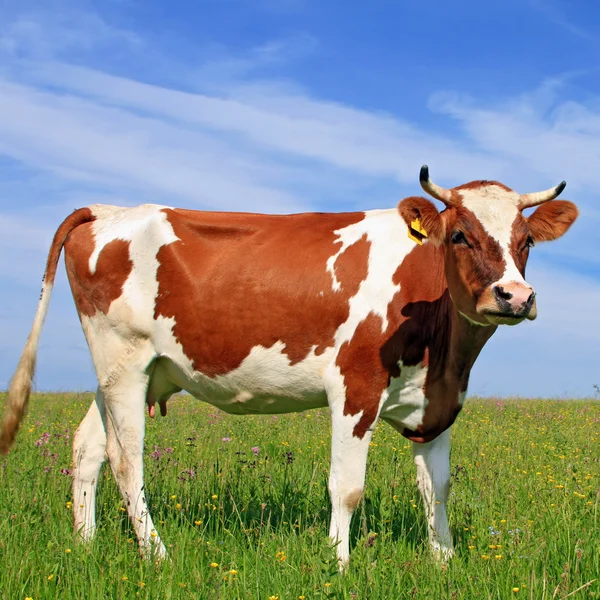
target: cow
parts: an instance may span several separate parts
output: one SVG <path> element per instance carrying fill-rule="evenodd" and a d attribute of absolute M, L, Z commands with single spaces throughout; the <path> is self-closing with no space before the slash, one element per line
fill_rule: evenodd
<path fill-rule="evenodd" d="M 149 204 L 127 208 L 97 204 L 76 210 L 58 227 L 49 251 L 40 300 L 29 337 L 9 389 L 0 435 L 0 451 L 8 453 L 25 412 L 32 383 L 39 337 L 48 306 L 62 248 L 71 289 L 98 379 L 96 396 L 73 438 L 73 504 L 75 532 L 86 541 L 94 536 L 96 486 L 102 464 L 107 456 L 143 553 L 159 558 L 167 554 L 150 515 L 144 491 L 143 452 L 146 407 L 153 418 L 157 403 L 164 416 L 169 396 L 182 390 L 233 415 L 287 413 L 329 406 L 332 428 L 329 488 L 332 509 L 330 531 L 342 567 L 349 561 L 349 523 L 364 491 L 367 455 L 376 423 L 382 418 L 412 443 L 418 486 L 423 499 L 432 552 L 443 561 L 453 555 L 453 543 L 446 512 L 450 474 L 450 428 L 462 408 L 473 363 L 499 325 L 514 325 L 537 316 L 536 295 L 523 277 L 531 246 L 563 236 L 579 214 L 572 202 L 555 200 L 566 184 L 542 192 L 519 194 L 497 181 L 474 181 L 448 190 L 434 183 L 424 165 L 419 177 L 423 190 L 446 206 L 442 213 L 426 197 L 406 197 L 395 208 L 362 212 L 279 215 L 194 211 Z M 523 214 L 524 208 L 539 206 L 529 217 Z"/>

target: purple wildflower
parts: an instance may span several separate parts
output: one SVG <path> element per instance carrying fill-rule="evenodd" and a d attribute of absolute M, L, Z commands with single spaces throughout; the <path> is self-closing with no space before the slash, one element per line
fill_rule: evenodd
<path fill-rule="evenodd" d="M 44 432 L 41 436 L 35 443 L 35 445 L 39 447 L 40 446 L 44 444 L 47 444 L 50 438 L 50 433 L 46 432 Z"/>
<path fill-rule="evenodd" d="M 252 447 L 251 450 L 254 454 L 256 456 L 258 456 L 260 450 L 258 446 L 254 446 L 256 447 Z"/>
<path fill-rule="evenodd" d="M 223 437 L 222 440 L 222 442 L 230 442 L 232 438 L 230 437 Z"/>

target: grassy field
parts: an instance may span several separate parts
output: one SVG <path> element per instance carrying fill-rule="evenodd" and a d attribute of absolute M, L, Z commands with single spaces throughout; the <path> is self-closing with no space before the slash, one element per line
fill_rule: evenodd
<path fill-rule="evenodd" d="M 442 568 L 428 556 L 423 511 L 416 486 L 410 443 L 382 423 L 375 432 L 370 453 L 366 494 L 354 518 L 351 567 L 346 575 L 338 574 L 332 548 L 327 543 L 329 508 L 327 489 L 329 442 L 329 418 L 325 410 L 277 417 L 232 417 L 184 396 L 169 402 L 169 416 L 148 422 L 145 458 L 147 497 L 172 560 L 157 565 L 141 560 L 120 498 L 108 467 L 102 471 L 98 500 L 98 536 L 89 548 L 75 543 L 72 533 L 70 502 L 71 437 L 92 398 L 90 394 L 36 395 L 13 453 L 0 459 L 0 598 L 10 600 L 135 598 L 280 599 L 505 599 L 600 598 L 600 402 L 469 400 L 452 432 L 452 482 L 449 510 L 458 556 Z"/>

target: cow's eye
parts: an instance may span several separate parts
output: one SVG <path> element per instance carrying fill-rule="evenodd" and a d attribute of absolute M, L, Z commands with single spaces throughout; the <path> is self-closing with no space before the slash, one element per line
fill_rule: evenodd
<path fill-rule="evenodd" d="M 524 249 L 527 249 L 533 247 L 535 244 L 533 237 L 530 235 L 529 235 L 526 240 L 525 244 Z"/>
<path fill-rule="evenodd" d="M 463 232 L 458 230 L 452 233 L 451 240 L 453 244 L 466 244 L 468 245 L 466 238 Z"/>

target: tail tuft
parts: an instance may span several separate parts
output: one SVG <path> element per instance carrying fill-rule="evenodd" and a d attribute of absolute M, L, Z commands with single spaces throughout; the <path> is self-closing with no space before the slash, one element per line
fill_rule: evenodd
<path fill-rule="evenodd" d="M 21 357 L 16 371 L 10 384 L 3 417 L 0 427 L 0 454 L 7 454 L 13 444 L 28 405 L 35 368 L 37 349 L 43 324 L 48 308 L 61 250 L 70 232 L 78 226 L 96 219 L 89 208 L 83 208 L 75 211 L 61 224 L 56 233 L 49 251 L 41 294 L 32 329 Z"/>
<path fill-rule="evenodd" d="M 22 356 L 14 376 L 10 384 L 0 431 L 0 454 L 7 454 L 12 446 L 28 405 L 36 359 L 36 349 L 30 337 Z"/>

